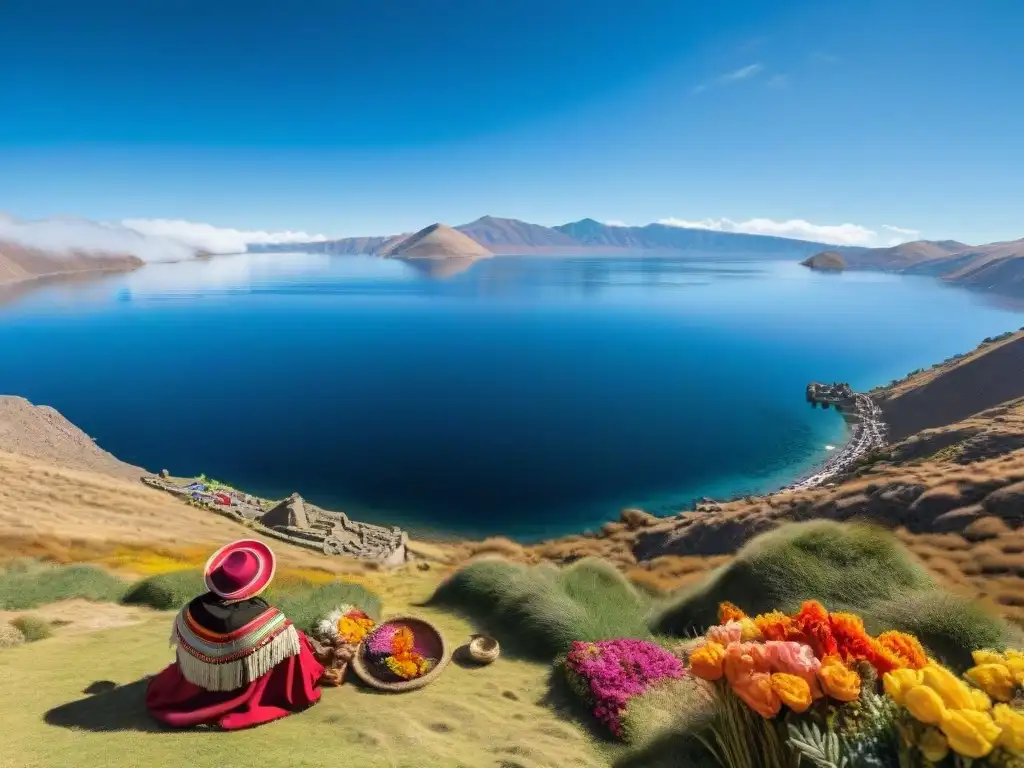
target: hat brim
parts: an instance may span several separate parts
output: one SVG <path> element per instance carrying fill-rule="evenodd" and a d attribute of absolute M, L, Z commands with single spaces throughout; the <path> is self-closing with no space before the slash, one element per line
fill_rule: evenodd
<path fill-rule="evenodd" d="M 270 547 L 258 540 L 246 539 L 230 543 L 219 549 L 209 558 L 204 569 L 204 579 L 207 589 L 221 598 L 229 600 L 239 600 L 255 597 L 266 590 L 273 578 L 276 568 L 276 558 Z M 217 587 L 210 575 L 233 553 L 246 550 L 250 552 L 258 559 L 259 567 L 253 578 L 239 589 L 229 593 Z"/>

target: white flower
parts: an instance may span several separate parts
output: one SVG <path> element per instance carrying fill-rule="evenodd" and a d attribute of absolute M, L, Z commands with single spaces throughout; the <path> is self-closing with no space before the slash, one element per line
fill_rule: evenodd
<path fill-rule="evenodd" d="M 338 635 L 338 623 L 345 615 L 354 610 L 356 610 L 355 606 L 348 604 L 342 604 L 334 610 L 324 619 L 317 624 L 317 635 L 324 638 L 335 639 Z"/>
<path fill-rule="evenodd" d="M 317 624 L 316 633 L 319 637 L 332 639 L 337 636 L 337 621 L 333 622 L 329 619 L 324 619 Z"/>

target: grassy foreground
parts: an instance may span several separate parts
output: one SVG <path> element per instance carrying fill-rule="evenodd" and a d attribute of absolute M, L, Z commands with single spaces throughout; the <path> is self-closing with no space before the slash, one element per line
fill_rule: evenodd
<path fill-rule="evenodd" d="M 755 539 L 703 582 L 672 594 L 658 595 L 639 589 L 609 564 L 588 558 L 563 569 L 484 559 L 464 567 L 438 585 L 439 576 L 412 568 L 376 577 L 386 613 L 415 613 L 435 622 L 456 647 L 481 628 L 496 635 L 507 652 L 496 664 L 479 669 L 454 664 L 428 688 L 403 695 L 377 694 L 353 684 L 324 691 L 322 702 L 307 712 L 258 729 L 238 733 L 170 732 L 153 725 L 143 707 L 144 678 L 172 660 L 166 641 L 172 613 L 150 613 L 136 626 L 54 637 L 0 652 L 0 675 L 6 695 L 0 711 L 6 730 L 0 768 L 88 765 L 133 766 L 172 765 L 215 766 L 253 764 L 316 766 L 337 762 L 360 766 L 539 768 L 543 766 L 709 766 L 694 733 L 707 723 L 706 705 L 685 689 L 632 700 L 624 718 L 635 738 L 630 747 L 608 743 L 567 692 L 554 661 L 573 641 L 634 637 L 674 644 L 715 624 L 717 603 L 727 599 L 750 611 L 791 610 L 808 597 L 864 615 L 873 633 L 893 627 L 916 633 L 934 655 L 960 667 L 974 648 L 1024 645 L 1019 629 L 940 589 L 916 559 L 891 535 L 870 527 L 819 521 L 790 525 Z M 131 603 L 167 609 L 176 607 L 200 589 L 197 571 L 181 570 L 134 583 L 104 581 L 94 571 L 64 568 L 82 577 L 80 583 L 121 610 L 136 610 Z M 318 585 L 284 577 L 271 599 L 305 627 L 340 601 L 364 602 L 371 611 L 382 609 L 373 594 L 358 584 L 340 582 Z M 37 566 L 35 587 L 26 583 L 31 566 L 0 573 L 0 596 L 26 603 L 52 596 L 78 596 L 62 570 Z"/>

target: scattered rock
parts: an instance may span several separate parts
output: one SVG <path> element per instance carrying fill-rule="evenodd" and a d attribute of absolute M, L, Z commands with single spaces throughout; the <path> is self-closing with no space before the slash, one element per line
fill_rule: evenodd
<path fill-rule="evenodd" d="M 166 469 L 161 469 L 159 473 L 159 477 L 163 478 L 161 479 L 166 479 L 170 477 L 170 472 Z"/>
<path fill-rule="evenodd" d="M 417 569 L 420 571 L 429 571 L 431 568 L 430 562 L 422 561 L 417 563 Z"/>

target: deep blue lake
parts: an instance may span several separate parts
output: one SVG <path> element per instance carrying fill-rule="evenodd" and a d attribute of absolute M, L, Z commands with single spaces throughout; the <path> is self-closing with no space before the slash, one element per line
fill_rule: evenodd
<path fill-rule="evenodd" d="M 979 295 L 920 278 L 865 273 L 817 274 L 790 262 L 665 259 L 504 257 L 481 261 L 459 274 L 429 276 L 397 260 L 293 254 L 238 256 L 174 265 L 150 265 L 135 273 L 5 295 L 0 304 L 0 391 L 56 407 L 107 449 L 128 462 L 181 475 L 204 473 L 261 495 L 278 498 L 297 490 L 312 501 L 362 518 L 438 532 L 478 535 L 499 533 L 526 539 L 595 528 L 629 505 L 667 514 L 688 506 L 695 497 L 772 491 L 824 461 L 846 431 L 835 412 L 810 409 L 803 397 L 809 380 L 844 380 L 863 390 L 974 347 L 982 338 L 1022 326 L 1022 315 L 988 304 Z"/>

